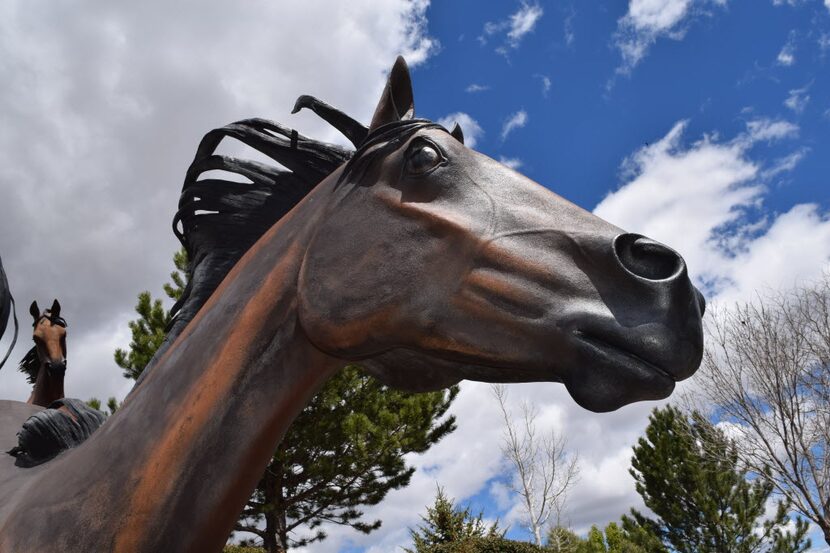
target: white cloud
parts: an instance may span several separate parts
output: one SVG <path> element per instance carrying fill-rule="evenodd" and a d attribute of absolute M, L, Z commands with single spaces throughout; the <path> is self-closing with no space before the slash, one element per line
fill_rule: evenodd
<path fill-rule="evenodd" d="M 799 132 L 799 127 L 792 123 L 782 120 L 773 120 L 766 118 L 760 118 L 746 122 L 747 132 L 741 137 L 751 143 L 763 141 L 769 142 L 777 140 L 796 137 Z"/>
<path fill-rule="evenodd" d="M 515 157 L 511 158 L 506 157 L 502 156 L 499 156 L 499 162 L 508 167 L 512 169 L 517 170 L 523 166 L 523 161 L 520 159 Z"/>
<path fill-rule="evenodd" d="M 824 0 L 825 8 L 826 6 L 829 11 L 830 9 L 830 0 Z"/>
<path fill-rule="evenodd" d="M 548 76 L 544 75 L 538 75 L 542 83 L 542 93 L 543 97 L 547 97 L 552 85 L 552 81 Z"/>
<path fill-rule="evenodd" d="M 810 204 L 797 205 L 782 214 L 769 214 L 762 207 L 767 192 L 766 179 L 793 169 L 807 152 L 803 148 L 770 164 L 752 158 L 753 145 L 762 140 L 793 138 L 797 130 L 780 122 L 754 122 L 748 123 L 746 132 L 730 141 L 719 142 L 706 137 L 690 145 L 681 143 L 686 123 L 680 122 L 660 141 L 635 153 L 626 162 L 627 181 L 621 188 L 604 199 L 596 208 L 595 213 L 628 230 L 642 233 L 668 244 L 683 254 L 689 265 L 691 274 L 706 285 L 709 296 L 728 300 L 747 296 L 760 286 L 790 285 L 798 278 L 808 278 L 828 266 L 830 259 L 830 220 L 817 206 Z"/>
<path fill-rule="evenodd" d="M 576 10 L 572 5 L 570 8 L 570 12 L 564 20 L 563 25 L 563 31 L 566 45 L 571 46 L 574 42 L 576 38 L 574 27 L 574 20 L 576 16 Z"/>
<path fill-rule="evenodd" d="M 807 93 L 811 85 L 806 86 L 798 89 L 791 89 L 787 98 L 784 102 L 785 106 L 798 114 L 803 112 L 810 100 L 810 95 Z"/>
<path fill-rule="evenodd" d="M 459 124 L 464 135 L 465 145 L 471 148 L 475 147 L 478 139 L 485 133 L 478 122 L 468 114 L 463 112 L 456 112 L 441 118 L 436 122 L 451 131 L 455 123 Z"/>
<path fill-rule="evenodd" d="M 523 4 L 521 8 L 515 13 L 510 16 L 510 28 L 507 35 L 510 45 L 515 48 L 518 46 L 522 38 L 533 30 L 543 14 L 542 8 L 537 4 Z"/>
<path fill-rule="evenodd" d="M 784 66 L 792 66 L 795 62 L 795 45 L 793 41 L 789 40 L 782 48 L 779 53 L 777 57 L 777 63 Z"/>
<path fill-rule="evenodd" d="M 619 49 L 622 56 L 622 64 L 616 72 L 628 75 L 646 55 L 650 47 L 662 36 L 678 40 L 684 37 L 686 29 L 683 25 L 696 16 L 706 13 L 703 7 L 710 3 L 720 6 L 726 5 L 726 0 L 630 0 L 627 13 L 619 19 L 614 39 L 615 46 Z"/>
<path fill-rule="evenodd" d="M 506 119 L 501 132 L 501 137 L 504 141 L 511 132 L 526 125 L 528 120 L 528 115 L 524 110 L 520 110 Z"/>
<path fill-rule="evenodd" d="M 486 22 L 483 29 L 483 34 L 477 38 L 482 45 L 487 43 L 488 37 L 499 34 L 505 33 L 505 45 L 497 48 L 497 51 L 503 54 L 507 54 L 507 47 L 517 49 L 525 36 L 533 31 L 537 23 L 544 13 L 542 7 L 537 3 L 528 3 L 523 1 L 519 9 L 504 20 L 496 22 Z"/>
<path fill-rule="evenodd" d="M 481 92 L 489 90 L 490 86 L 486 85 L 482 85 L 474 83 L 471 83 L 465 90 L 466 92 L 471 93 Z"/>

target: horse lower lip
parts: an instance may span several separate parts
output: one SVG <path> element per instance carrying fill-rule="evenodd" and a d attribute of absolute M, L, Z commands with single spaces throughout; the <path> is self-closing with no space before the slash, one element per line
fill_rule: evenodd
<path fill-rule="evenodd" d="M 678 380 L 667 371 L 627 349 L 612 344 L 594 336 L 586 334 L 578 330 L 575 334 L 582 342 L 594 348 L 599 350 L 606 354 L 610 354 L 617 357 L 621 356 L 636 363 L 647 367 L 653 371 L 674 381 Z"/>

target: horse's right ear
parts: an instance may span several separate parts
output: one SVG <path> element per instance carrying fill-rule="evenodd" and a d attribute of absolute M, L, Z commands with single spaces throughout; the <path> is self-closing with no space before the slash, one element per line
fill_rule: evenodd
<path fill-rule="evenodd" d="M 36 301 L 33 301 L 31 305 L 30 306 L 29 311 L 33 318 L 36 323 L 39 318 L 41 313 L 38 306 Z"/>
<path fill-rule="evenodd" d="M 393 66 L 369 127 L 369 133 L 381 126 L 386 124 L 414 117 L 414 102 L 411 79 L 408 67 L 403 57 L 399 55 Z"/>

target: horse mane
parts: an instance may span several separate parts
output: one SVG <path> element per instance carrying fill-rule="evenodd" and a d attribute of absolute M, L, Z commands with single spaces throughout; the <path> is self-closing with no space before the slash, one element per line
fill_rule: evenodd
<path fill-rule="evenodd" d="M 143 373 L 142 378 L 178 336 L 245 252 L 270 228 L 303 199 L 319 182 L 352 157 L 354 150 L 312 139 L 276 122 L 259 118 L 243 120 L 209 131 L 198 145 L 195 156 L 186 173 L 177 211 L 173 219 L 173 230 L 188 255 L 187 284 L 181 296 L 171 310 L 173 316 L 164 341 Z M 311 96 L 301 96 L 295 104 L 294 113 L 303 108 L 311 109 L 339 130 L 356 145 L 364 140 L 368 132 L 365 127 L 340 111 Z M 274 161 L 274 165 L 248 159 L 240 159 L 214 153 L 225 137 L 235 139 Z M 245 182 L 204 175 L 217 170 L 244 178 Z"/>
<path fill-rule="evenodd" d="M 50 460 L 63 451 L 81 444 L 104 423 L 107 416 L 78 399 L 64 398 L 54 402 L 47 408 L 29 417 L 24 423 L 18 434 L 18 445 L 6 453 L 16 457 L 15 465 L 22 467 L 36 466 Z"/>
<path fill-rule="evenodd" d="M 27 376 L 27 382 L 30 384 L 35 384 L 40 365 L 39 358 L 36 347 L 32 347 L 24 356 L 19 363 L 18 370 Z"/>

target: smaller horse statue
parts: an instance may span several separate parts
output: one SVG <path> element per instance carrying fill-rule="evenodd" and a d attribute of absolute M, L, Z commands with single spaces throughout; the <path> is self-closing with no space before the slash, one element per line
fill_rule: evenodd
<path fill-rule="evenodd" d="M 33 338 L 35 345 L 28 351 L 19 364 L 19 370 L 27 375 L 28 382 L 34 386 L 27 403 L 48 408 L 53 402 L 64 398 L 64 380 L 66 369 L 66 322 L 60 315 L 62 307 L 56 298 L 50 309 L 41 312 L 36 301 L 32 302 L 29 311 L 33 318 Z"/>
<path fill-rule="evenodd" d="M 104 414 L 86 405 L 83 401 L 64 397 L 64 379 L 66 371 L 66 321 L 61 316 L 61 306 L 56 298 L 51 307 L 42 312 L 34 300 L 29 308 L 33 320 L 33 339 L 35 344 L 20 361 L 19 370 L 27 375 L 28 381 L 34 387 L 26 404 L 44 408 L 28 417 L 17 433 L 18 444 L 8 452 L 16 458 L 16 466 L 35 466 L 53 458 L 62 451 L 81 443 L 99 427 L 105 419 Z"/>

